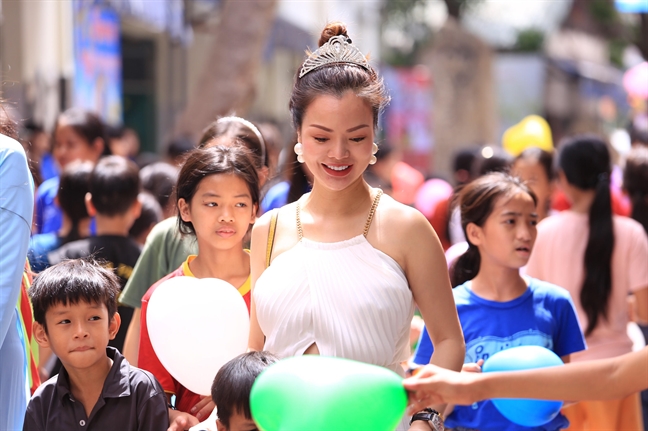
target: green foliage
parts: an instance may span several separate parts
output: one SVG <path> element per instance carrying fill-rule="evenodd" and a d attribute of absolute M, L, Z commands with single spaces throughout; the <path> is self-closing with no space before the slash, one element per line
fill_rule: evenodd
<path fill-rule="evenodd" d="M 540 30 L 531 28 L 523 30 L 518 33 L 517 40 L 515 46 L 515 51 L 526 52 L 537 52 L 541 50 L 544 42 L 544 33 Z"/>

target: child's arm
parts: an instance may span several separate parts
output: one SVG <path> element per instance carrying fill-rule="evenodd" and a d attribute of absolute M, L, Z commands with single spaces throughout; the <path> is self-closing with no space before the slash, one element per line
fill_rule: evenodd
<path fill-rule="evenodd" d="M 596 400 L 617 399 L 632 393 L 648 388 L 648 346 L 643 349 L 617 357 L 607 359 L 573 363 L 562 366 L 511 372 L 498 372 L 478 374 L 472 373 L 458 373 L 430 365 L 425 368 L 415 376 L 404 381 L 405 388 L 414 393 L 410 396 L 412 403 L 408 411 L 417 411 L 429 404 L 450 402 L 465 405 L 488 398 L 525 398 L 563 400 Z"/>
<path fill-rule="evenodd" d="M 128 328 L 124 343 L 123 354 L 130 364 L 137 367 L 138 363 L 139 343 L 140 334 L 141 308 L 135 308 L 131 321 Z"/>

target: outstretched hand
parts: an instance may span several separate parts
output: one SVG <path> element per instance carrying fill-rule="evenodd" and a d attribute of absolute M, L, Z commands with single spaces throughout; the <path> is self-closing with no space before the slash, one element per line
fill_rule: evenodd
<path fill-rule="evenodd" d="M 412 414 L 432 405 L 447 404 L 469 405 L 480 400 L 479 395 L 471 390 L 471 384 L 476 378 L 476 372 L 481 371 L 481 363 L 469 364 L 464 365 L 465 371 L 460 373 L 452 371 L 433 365 L 426 365 L 414 376 L 404 380 L 403 385 L 409 393 L 409 399 L 408 414 Z"/>

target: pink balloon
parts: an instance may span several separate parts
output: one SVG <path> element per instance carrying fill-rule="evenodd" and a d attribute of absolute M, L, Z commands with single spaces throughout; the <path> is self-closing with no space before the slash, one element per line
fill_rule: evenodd
<path fill-rule="evenodd" d="M 648 99 L 648 62 L 643 62 L 627 70 L 623 77 L 623 86 L 627 93 L 631 96 L 644 99 Z"/>
<path fill-rule="evenodd" d="M 430 179 L 423 184 L 417 191 L 415 199 L 414 206 L 425 215 L 428 219 L 432 217 L 436 208 L 439 203 L 448 199 L 453 194 L 453 189 L 451 185 L 445 181 L 440 179 Z"/>

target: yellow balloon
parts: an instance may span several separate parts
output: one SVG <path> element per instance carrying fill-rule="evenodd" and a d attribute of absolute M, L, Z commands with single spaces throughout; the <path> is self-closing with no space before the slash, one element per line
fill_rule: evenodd
<path fill-rule="evenodd" d="M 536 115 L 532 115 L 524 118 L 522 121 L 506 130 L 503 136 L 503 140 L 502 144 L 503 148 L 513 156 L 517 156 L 526 149 L 530 147 L 537 147 L 550 152 L 554 150 L 551 131 L 549 126 L 545 119 Z"/>

